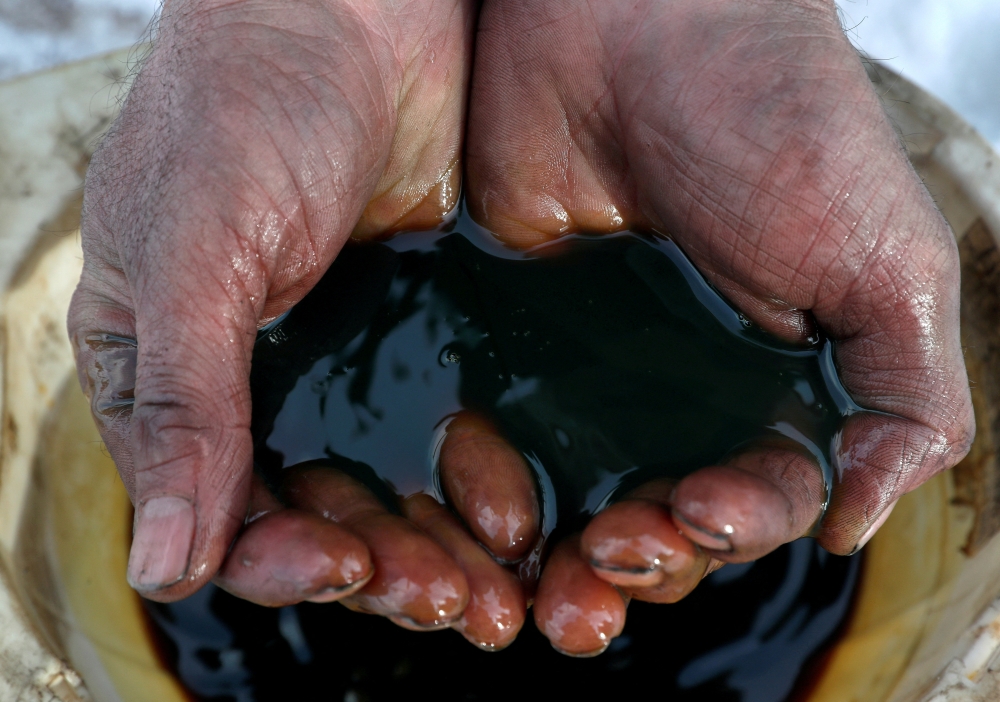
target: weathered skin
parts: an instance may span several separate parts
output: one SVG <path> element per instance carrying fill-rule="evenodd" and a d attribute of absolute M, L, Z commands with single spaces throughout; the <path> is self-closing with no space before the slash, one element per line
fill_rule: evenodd
<path fill-rule="evenodd" d="M 824 546 L 837 553 L 849 553 L 889 503 L 966 455 L 974 428 L 958 333 L 958 258 L 952 235 L 905 157 L 860 64 L 837 23 L 834 4 L 825 0 L 711 2 L 642 0 L 630 4 L 561 1 L 486 4 L 479 22 L 467 152 L 470 198 L 484 224 L 525 245 L 577 228 L 650 227 L 669 233 L 713 283 L 759 325 L 786 339 L 803 342 L 819 327 L 838 342 L 837 359 L 844 384 L 860 405 L 896 415 L 855 414 L 844 431 L 836 456 L 839 481 L 819 537 Z M 761 509 L 787 504 L 793 523 L 788 530 L 758 534 L 759 520 L 731 535 L 727 561 L 753 557 L 805 532 L 818 495 L 791 457 L 776 449 L 770 459 L 777 467 L 755 487 Z M 691 540 L 721 552 L 719 539 L 703 537 L 739 525 L 718 520 L 740 497 L 746 478 L 730 480 L 715 470 L 690 476 L 677 487 L 673 510 L 695 529 L 682 527 Z"/>
<path fill-rule="evenodd" d="M 317 281 L 353 230 L 362 236 L 436 222 L 456 201 L 467 88 L 466 188 L 481 221 L 519 247 L 574 231 L 651 227 L 671 234 L 709 279 L 753 320 L 782 337 L 804 342 L 819 328 L 835 339 L 842 380 L 860 405 L 889 414 L 854 414 L 836 447 L 837 486 L 818 538 L 831 551 L 846 554 L 862 544 L 898 497 L 962 458 L 973 436 L 972 411 L 958 337 L 958 262 L 950 232 L 906 159 L 855 54 L 841 33 L 831 0 L 639 0 L 632 2 L 485 0 L 477 21 L 472 0 L 167 0 L 156 44 L 88 174 L 83 217 L 84 273 L 68 319 L 83 387 L 91 397 L 99 426 L 137 509 L 129 579 L 146 597 L 166 601 L 189 595 L 218 574 L 232 543 L 300 583 L 317 583 L 315 562 L 296 551 L 258 552 L 286 529 L 312 530 L 317 549 L 326 549 L 325 523 L 285 516 L 257 522 L 239 536 L 251 504 L 249 363 L 256 328 L 294 304 Z M 718 560 L 749 560 L 809 531 L 823 494 L 800 457 L 778 447 L 685 477 L 670 497 L 670 518 L 685 537 Z M 569 602 L 614 608 L 609 637 L 620 631 L 625 602 L 571 543 L 558 545 L 539 583 L 535 620 Z M 455 559 L 401 518 L 384 515 L 353 531 L 374 555 L 389 531 L 411 529 L 413 578 L 426 578 L 432 561 L 457 584 L 464 577 Z M 250 599 L 286 601 L 256 570 L 226 565 L 221 580 Z M 648 499 L 615 508 L 621 523 L 649 523 L 649 534 L 665 533 L 665 512 L 650 515 Z M 586 654 L 590 642 L 549 634 L 562 650 Z M 440 618 L 385 611 L 424 624 L 462 615 L 459 605 Z M 610 539 L 616 531 L 610 517 L 595 523 Z M 478 20 L 474 74 L 468 90 L 474 29 Z M 460 515 L 468 526 L 479 523 L 469 509 Z"/>

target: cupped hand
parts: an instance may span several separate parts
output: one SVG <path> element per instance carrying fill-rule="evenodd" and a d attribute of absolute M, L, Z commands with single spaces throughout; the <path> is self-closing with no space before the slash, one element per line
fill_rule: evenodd
<path fill-rule="evenodd" d="M 431 226 L 455 205 L 460 175 L 459 164 L 474 12 L 472 0 L 239 2 L 168 0 L 163 7 L 156 41 L 115 124 L 94 157 L 87 175 L 82 224 L 85 269 L 68 316 L 80 377 L 105 440 L 135 506 L 136 520 L 128 573 L 129 582 L 146 597 L 167 602 L 191 594 L 217 574 L 229 550 L 255 567 L 228 567 L 224 580 L 228 587 L 269 603 L 340 597 L 365 586 L 381 556 L 362 520 L 340 526 L 304 510 L 270 514 L 252 523 L 241 540 L 232 545 L 249 512 L 252 484 L 249 371 L 256 329 L 297 302 L 323 274 L 348 237 Z M 419 541 L 437 560 L 457 572 L 453 560 L 428 540 Z M 257 509 L 269 501 L 256 490 Z"/>
<path fill-rule="evenodd" d="M 362 514 L 341 510 L 344 490 L 363 503 L 364 491 L 335 473 L 304 470 L 281 506 L 252 482 L 247 378 L 255 329 L 299 300 L 321 275 L 353 229 L 360 235 L 430 225 L 455 202 L 472 14 L 468 2 L 420 0 L 398 7 L 377 3 L 297 3 L 294 14 L 274 5 L 176 2 L 165 7 L 159 40 L 88 176 L 84 218 L 85 272 L 69 318 L 81 375 L 103 433 L 138 510 L 129 581 L 147 596 L 168 601 L 195 591 L 218 571 L 249 509 L 252 520 L 227 559 L 219 578 L 232 591 L 268 604 L 340 598 L 418 629 L 450 624 L 485 647 L 503 647 L 523 620 L 523 595 L 475 541 L 503 562 L 525 554 L 535 530 L 514 523 L 536 513 L 519 501 L 516 458 L 498 437 L 473 422 L 458 440 L 449 498 L 468 528 L 420 495 L 402 505 L 409 524 L 371 502 Z M 972 436 L 971 409 L 957 335 L 957 254 L 949 231 L 907 161 L 826 0 L 597 3 L 557 2 L 488 2 L 482 10 L 470 110 L 467 161 L 469 200 L 479 220 L 517 246 L 531 245 L 575 230 L 655 229 L 671 235 L 715 285 L 759 325 L 787 339 L 808 344 L 820 332 L 837 340 L 837 363 L 846 386 L 867 412 L 850 417 L 834 449 L 837 480 L 818 537 L 834 553 L 852 552 L 877 528 L 899 496 L 963 457 Z M 769 447 L 696 472 L 676 485 L 652 483 L 598 516 L 582 534 L 554 547 L 538 587 L 534 620 L 559 649 L 579 656 L 599 651 L 622 627 L 627 596 L 673 602 L 695 586 L 714 561 L 750 560 L 813 529 L 827 494 L 815 466 L 794 452 Z M 396 529 L 413 552 L 386 551 Z M 397 598 L 402 582 L 416 583 L 420 598 Z M 489 488 L 494 465 L 506 477 Z M 289 537 L 302 548 L 279 554 Z"/>
<path fill-rule="evenodd" d="M 468 198 L 474 217 L 514 245 L 529 246 L 578 230 L 652 229 L 671 236 L 717 288 L 759 326 L 803 346 L 823 335 L 836 340 L 836 364 L 847 390 L 866 411 L 850 416 L 831 449 L 835 475 L 829 496 L 816 466 L 795 451 L 764 447 L 694 473 L 675 486 L 653 485 L 597 516 L 582 535 L 579 548 L 559 545 L 541 579 L 534 619 L 557 646 L 578 654 L 600 650 L 624 613 L 621 595 L 584 575 L 653 601 L 671 601 L 691 588 L 706 566 L 697 552 L 722 561 L 749 561 L 810 532 L 832 553 L 849 554 L 864 544 L 884 521 L 899 497 L 963 458 L 975 431 L 958 332 L 959 271 L 956 245 L 947 225 L 909 163 L 856 54 L 843 35 L 832 0 L 638 0 L 627 3 L 519 0 L 484 4 L 479 27 L 471 93 L 466 157 Z M 577 622 L 579 635 L 567 636 L 567 616 Z"/>

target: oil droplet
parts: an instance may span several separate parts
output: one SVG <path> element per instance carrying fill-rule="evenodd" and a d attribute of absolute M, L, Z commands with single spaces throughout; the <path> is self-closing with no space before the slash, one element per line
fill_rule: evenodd
<path fill-rule="evenodd" d="M 458 364 L 461 360 L 460 354 L 453 350 L 447 347 L 446 347 L 439 353 L 439 364 L 444 367 L 448 364 Z"/>

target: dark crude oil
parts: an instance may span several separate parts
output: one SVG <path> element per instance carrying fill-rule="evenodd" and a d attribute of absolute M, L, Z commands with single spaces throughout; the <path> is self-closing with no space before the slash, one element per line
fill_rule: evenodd
<path fill-rule="evenodd" d="M 261 335 L 254 350 L 252 385 L 256 464 L 273 487 L 280 485 L 282 469 L 309 460 L 322 460 L 364 476 L 372 487 L 403 495 L 436 490 L 434 448 L 449 417 L 464 408 L 488 418 L 535 469 L 539 479 L 547 527 L 573 528 L 607 501 L 652 477 L 680 477 L 757 441 L 782 440 L 810 453 L 829 484 L 829 448 L 844 415 L 857 409 L 838 381 L 829 341 L 798 349 L 769 336 L 728 305 L 703 279 L 671 240 L 630 233 L 599 237 L 570 237 L 522 254 L 506 249 L 462 216 L 443 231 L 405 234 L 385 243 L 347 245 L 317 287 L 284 318 Z"/>
<path fill-rule="evenodd" d="M 543 532 L 555 537 L 581 527 L 592 512 L 652 477 L 678 478 L 758 442 L 781 441 L 811 455 L 830 487 L 830 447 L 844 416 L 858 409 L 836 378 L 832 343 L 821 339 L 807 348 L 786 345 L 751 324 L 708 285 L 675 244 L 665 238 L 629 233 L 598 237 L 572 236 L 525 253 L 506 249 L 462 213 L 437 231 L 405 234 L 383 243 L 348 244 L 319 284 L 290 313 L 262 331 L 255 346 L 252 377 L 255 464 L 269 485 L 278 489 L 284 469 L 307 460 L 325 461 L 365 482 L 391 506 L 397 496 L 423 491 L 442 497 L 435 473 L 435 452 L 451 415 L 466 409 L 488 418 L 533 467 L 542 500 Z M 168 659 L 195 697 L 214 700 L 396 699 L 419 691 L 445 699 L 542 698 L 557 694 L 636 696 L 651 682 L 670 699 L 766 702 L 790 699 L 846 617 L 860 560 L 830 556 L 809 541 L 798 541 L 753 564 L 727 567 L 709 577 L 690 597 L 672 606 L 632 603 L 624 633 L 598 659 L 570 660 L 554 652 L 529 622 L 511 648 L 491 656 L 476 650 L 453 632 L 418 634 L 338 606 L 305 604 L 274 611 L 260 608 L 210 588 L 181 603 L 148 606 Z"/>

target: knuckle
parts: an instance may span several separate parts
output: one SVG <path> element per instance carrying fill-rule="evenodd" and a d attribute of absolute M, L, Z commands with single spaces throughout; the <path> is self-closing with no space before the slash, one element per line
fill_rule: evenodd
<path fill-rule="evenodd" d="M 948 449 L 948 459 L 950 464 L 954 465 L 963 459 L 971 450 L 976 438 L 976 421 L 972 410 L 970 406 L 945 432 L 943 439 Z"/>

